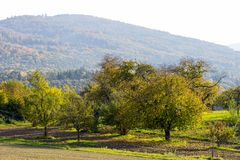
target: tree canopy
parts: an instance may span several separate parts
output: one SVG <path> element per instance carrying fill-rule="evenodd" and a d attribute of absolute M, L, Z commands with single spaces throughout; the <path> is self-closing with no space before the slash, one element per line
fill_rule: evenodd
<path fill-rule="evenodd" d="M 35 71 L 29 80 L 30 86 L 30 91 L 26 98 L 26 108 L 25 113 L 28 120 L 34 123 L 44 126 L 44 136 L 47 137 L 47 127 L 52 124 L 54 124 L 57 120 L 57 114 L 63 101 L 62 93 L 61 89 L 59 89 L 55 87 L 50 87 L 45 79 L 40 73 L 40 72 Z"/>
<path fill-rule="evenodd" d="M 142 115 L 142 121 L 144 122 L 144 126 L 148 128 L 157 128 L 165 130 L 165 139 L 168 140 L 170 139 L 170 131 L 174 129 L 184 129 L 192 125 L 196 125 L 199 119 L 201 119 L 201 115 L 205 108 L 204 104 L 202 102 L 198 96 L 189 87 L 186 79 L 178 75 L 166 72 L 157 74 L 159 75 L 153 79 L 150 84 L 151 84 L 139 93 L 138 97 L 134 99 L 135 103 L 135 107 L 138 107 L 138 109 Z"/>
<path fill-rule="evenodd" d="M 66 125 L 69 126 L 69 125 L 75 128 L 77 131 L 78 136 L 77 137 L 79 143 L 80 137 L 80 131 L 81 129 L 85 130 L 89 129 L 92 123 L 92 109 L 90 104 L 82 97 L 78 94 L 77 95 L 76 91 L 68 86 L 65 86 L 64 91 L 64 93 L 65 101 L 61 107 L 60 112 L 60 119 L 61 123 Z"/>

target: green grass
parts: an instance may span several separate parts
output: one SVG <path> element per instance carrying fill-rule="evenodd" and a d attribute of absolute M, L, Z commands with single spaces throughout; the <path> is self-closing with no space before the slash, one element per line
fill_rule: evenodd
<path fill-rule="evenodd" d="M 87 140 L 81 140 L 80 139 L 79 144 L 81 144 L 81 146 L 96 147 L 98 144 L 98 142 Z M 76 140 L 66 140 L 65 142 L 69 145 L 74 146 L 72 145 L 77 145 L 78 143 L 78 141 Z"/>
<path fill-rule="evenodd" d="M 178 139 L 180 138 L 175 138 L 175 135 L 170 141 L 166 141 L 160 130 L 150 130 L 142 129 L 144 130 L 138 129 L 137 132 L 136 131 L 136 130 L 131 131 L 129 134 L 125 135 L 120 135 L 116 133 L 103 134 L 102 136 L 106 137 L 110 137 L 114 140 L 118 140 L 130 142 L 139 142 L 154 143 L 158 143 L 165 144 L 173 146 L 185 146 L 187 145 L 187 141 L 183 140 Z M 145 132 L 151 133 L 151 131 L 156 132 L 157 134 L 156 136 L 154 132 L 153 134 L 155 135 L 149 134 L 139 136 L 138 134 L 135 134 L 140 132 L 143 133 L 147 133 Z M 161 137 L 160 135 L 161 133 Z"/>
<path fill-rule="evenodd" d="M 101 134 L 102 137 L 115 137 L 122 136 L 120 134 L 116 133 L 107 133 L 105 134 Z"/>
<path fill-rule="evenodd" d="M 208 134 L 208 129 L 204 126 L 203 126 L 199 128 L 194 128 L 186 130 L 174 132 L 172 133 L 173 137 L 180 138 L 186 138 L 194 140 L 205 141 L 209 141 Z"/>
<path fill-rule="evenodd" d="M 224 146 L 220 147 L 216 147 L 216 149 L 221 150 L 229 151 L 233 152 L 240 153 L 240 150 L 232 148 L 226 147 L 222 147 Z"/>
<path fill-rule="evenodd" d="M 0 137 L 0 143 L 14 144 L 26 144 L 27 142 L 27 141 L 23 139 L 19 139 L 18 137 L 18 139 L 10 138 Z"/>
<path fill-rule="evenodd" d="M 12 138 L 0 137 L 0 143 L 8 144 L 19 145 L 35 146 L 36 147 L 44 147 L 57 148 L 66 149 L 64 148 L 68 146 L 65 144 L 56 144 L 48 142 L 45 142 L 37 140 L 29 140 L 17 138 Z"/>
<path fill-rule="evenodd" d="M 148 129 L 137 129 L 133 131 L 136 132 L 152 135 L 156 135 L 163 136 L 164 135 L 162 131 L 158 129 L 150 129 L 152 130 Z"/>
<path fill-rule="evenodd" d="M 120 140 L 130 140 L 137 139 L 137 137 L 136 136 L 129 133 L 130 134 L 124 135 L 119 135 L 117 136 L 114 134 L 112 134 L 116 136 L 114 136 L 113 137 L 113 139 Z M 111 137 L 111 136 L 110 135 L 110 137 Z"/>
<path fill-rule="evenodd" d="M 149 142 L 166 144 L 171 145 L 178 146 L 185 145 L 188 143 L 185 141 L 181 140 L 181 141 L 175 138 L 174 138 L 170 141 L 166 141 L 165 138 L 161 137 L 138 137 L 134 135 L 128 134 L 130 135 L 120 136 L 113 139 L 127 140 L 125 141 L 136 142 Z"/>
<path fill-rule="evenodd" d="M 199 128 L 193 128 L 186 130 L 182 130 L 172 131 L 171 134 L 171 139 L 173 139 L 169 142 L 165 141 L 164 136 L 164 132 L 160 130 L 152 130 L 140 129 L 133 131 L 139 133 L 143 133 L 149 136 L 151 137 L 142 138 L 139 138 L 139 140 L 153 142 L 159 142 L 164 143 L 175 144 L 179 146 L 180 145 L 186 145 L 187 142 L 183 140 L 181 140 L 179 139 L 186 138 L 196 140 L 205 141 L 209 141 L 209 139 L 207 137 L 208 129 L 207 131 L 206 127 L 203 127 Z"/>
<path fill-rule="evenodd" d="M 73 149 L 76 150 L 91 152 L 101 153 L 112 154 L 118 155 L 131 156 L 145 158 L 159 159 L 164 160 L 194 160 L 196 159 L 201 160 L 205 160 L 208 158 L 206 157 L 188 157 L 178 156 L 172 153 L 162 154 L 149 153 L 137 152 L 128 151 L 112 149 L 104 148 L 81 148 L 77 149 Z"/>
<path fill-rule="evenodd" d="M 180 131 L 173 131 L 171 132 L 172 136 L 172 139 L 181 138 L 187 138 L 195 140 L 205 141 L 209 141 L 207 134 L 208 134 L 208 130 L 206 126 L 206 123 L 203 123 L 203 124 L 191 129 Z M 209 122 L 219 120 L 227 120 L 230 116 L 230 115 L 229 111 L 223 110 L 219 111 L 214 111 L 204 112 L 203 117 L 203 122 Z M 147 135 L 152 135 L 160 137 L 164 137 L 164 133 L 160 130 L 154 130 L 142 129 L 138 129 L 134 131 L 137 132 L 143 133 Z M 161 141 L 160 138 L 159 141 Z"/>
<path fill-rule="evenodd" d="M 0 128 L 9 127 L 14 127 L 27 126 L 31 126 L 31 123 L 30 122 L 18 121 L 13 122 L 15 123 L 9 124 L 5 123 L 1 124 L 3 123 L 0 124 Z"/>
<path fill-rule="evenodd" d="M 213 111 L 205 112 L 203 115 L 203 121 L 207 122 L 210 121 L 225 120 L 227 120 L 230 116 L 230 112 L 226 110 L 222 110 L 218 111 Z"/>

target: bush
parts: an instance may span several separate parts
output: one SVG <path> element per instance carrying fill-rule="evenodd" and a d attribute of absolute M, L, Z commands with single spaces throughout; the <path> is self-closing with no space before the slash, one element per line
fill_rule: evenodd
<path fill-rule="evenodd" d="M 0 115 L 0 124 L 4 124 L 5 122 L 5 120 L 3 119 L 5 119 L 3 115 Z"/>
<path fill-rule="evenodd" d="M 225 123 L 221 121 L 216 121 L 218 122 L 214 122 L 210 125 L 209 130 L 209 135 L 212 141 L 213 142 L 217 143 L 217 146 L 220 147 L 220 145 L 225 143 L 229 141 L 231 139 L 235 137 L 235 129 L 231 127 L 228 127 Z"/>
<path fill-rule="evenodd" d="M 239 134 L 240 132 L 240 116 L 237 112 L 237 110 L 233 109 L 231 109 L 230 112 L 231 116 L 227 119 L 229 120 L 227 121 L 229 125 L 235 128 L 237 133 Z"/>
<path fill-rule="evenodd" d="M 5 123 L 8 124 L 15 124 L 15 120 L 14 120 L 10 118 L 5 118 Z"/>

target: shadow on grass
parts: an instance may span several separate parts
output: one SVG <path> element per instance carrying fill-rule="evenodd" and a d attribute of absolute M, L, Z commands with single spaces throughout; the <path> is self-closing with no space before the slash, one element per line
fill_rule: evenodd
<path fill-rule="evenodd" d="M 42 147 L 61 148 L 67 149 L 71 148 L 86 147 L 108 148 L 113 149 L 122 149 L 126 150 L 135 148 L 150 147 L 151 147 L 151 144 L 139 142 L 129 142 L 121 140 L 99 142 L 91 140 L 87 140 L 81 139 L 79 143 L 78 144 L 77 140 L 72 140 L 52 139 L 38 139 L 32 140 L 16 138 L 2 137 L 0 137 L 0 143 L 9 144 L 21 145 L 25 145 L 38 147 Z"/>

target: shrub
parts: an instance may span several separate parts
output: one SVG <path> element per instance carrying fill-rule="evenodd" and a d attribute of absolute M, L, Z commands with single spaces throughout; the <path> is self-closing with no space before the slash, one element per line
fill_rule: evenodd
<path fill-rule="evenodd" d="M 230 115 L 231 115 L 228 119 L 228 121 L 227 121 L 229 125 L 235 128 L 238 135 L 239 135 L 240 131 L 240 116 L 237 112 L 237 110 L 233 109 L 230 110 Z"/>
<path fill-rule="evenodd" d="M 0 124 L 4 124 L 5 123 L 4 116 L 0 114 Z"/>
<path fill-rule="evenodd" d="M 214 122 L 210 125 L 209 130 L 209 135 L 212 141 L 213 142 L 217 143 L 217 146 L 220 147 L 220 145 L 225 143 L 229 141 L 231 139 L 235 137 L 235 132 L 234 128 L 228 127 L 225 122 L 220 121 L 216 121 L 218 122 Z"/>

